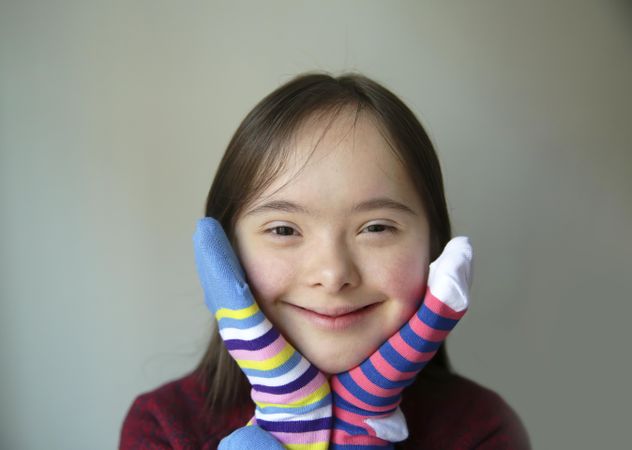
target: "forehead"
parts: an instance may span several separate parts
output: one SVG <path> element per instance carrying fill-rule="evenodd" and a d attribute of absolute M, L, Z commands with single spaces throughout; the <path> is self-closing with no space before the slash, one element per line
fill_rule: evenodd
<path fill-rule="evenodd" d="M 407 204 L 412 210 L 421 211 L 421 203 L 408 174 L 382 134 L 374 118 L 367 113 L 341 112 L 339 116 L 306 120 L 287 144 L 289 157 L 283 163 L 283 167 L 271 184 L 253 201 L 254 205 L 267 200 L 282 198 L 308 206 L 310 210 L 325 215 L 328 211 L 348 209 L 349 205 L 363 201 L 368 198 L 389 197 Z"/>

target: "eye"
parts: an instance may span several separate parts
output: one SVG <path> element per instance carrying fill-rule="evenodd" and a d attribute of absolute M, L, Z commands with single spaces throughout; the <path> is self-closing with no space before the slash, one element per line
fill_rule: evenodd
<path fill-rule="evenodd" d="M 296 235 L 295 233 L 295 229 L 291 227 L 286 225 L 281 225 L 283 226 L 275 226 L 265 231 L 274 235 L 281 236 L 283 236 L 288 237 Z"/>
<path fill-rule="evenodd" d="M 383 224 L 371 224 L 364 228 L 365 230 L 369 230 L 369 234 L 395 233 L 397 231 L 396 227 L 391 226 Z"/>

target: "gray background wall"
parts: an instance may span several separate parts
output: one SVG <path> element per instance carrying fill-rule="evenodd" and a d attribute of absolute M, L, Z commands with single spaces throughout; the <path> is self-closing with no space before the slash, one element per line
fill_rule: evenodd
<path fill-rule="evenodd" d="M 632 8 L 624 1 L 450 1 L 96 2 L 76 1 L 15 1 L 0 2 L 0 298 L 0 447 L 4 449 L 107 449 L 116 447 L 121 422 L 135 396 L 189 371 L 202 355 L 212 323 L 204 305 L 194 266 L 191 237 L 219 158 L 242 117 L 264 95 L 303 70 L 361 71 L 390 87 L 414 109 L 434 140 L 442 162 L 455 234 L 471 235 L 477 256 L 471 310 L 450 338 L 449 351 L 458 371 L 501 394 L 521 416 L 536 448 L 622 447 L 628 437 L 630 394 L 629 336 L 632 208 L 632 91 Z"/>

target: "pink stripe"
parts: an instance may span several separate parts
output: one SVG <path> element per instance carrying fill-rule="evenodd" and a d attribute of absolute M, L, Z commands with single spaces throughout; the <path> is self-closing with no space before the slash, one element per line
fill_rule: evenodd
<path fill-rule="evenodd" d="M 330 434 L 330 430 L 326 429 L 327 430 L 322 430 L 300 433 L 277 432 L 275 431 L 269 432 L 274 436 L 283 444 L 290 444 L 313 443 L 329 442 Z"/>
<path fill-rule="evenodd" d="M 389 342 L 398 353 L 403 356 L 408 360 L 414 363 L 428 361 L 436 354 L 436 350 L 428 352 L 422 352 L 418 351 L 413 348 L 402 338 L 400 333 L 395 334 L 389 341 Z M 399 380 L 402 378 L 398 378 L 398 382 Z"/>
<path fill-rule="evenodd" d="M 464 310 L 459 312 L 455 311 L 446 304 L 439 299 L 433 295 L 429 287 L 428 286 L 424 300 L 424 304 L 435 313 L 444 317 L 452 319 L 460 319 L 464 315 L 467 310 L 467 308 Z"/>
<path fill-rule="evenodd" d="M 352 435 L 343 430 L 338 429 L 334 428 L 332 431 L 332 435 L 331 442 L 340 445 L 365 445 L 386 446 L 387 442 L 379 438 L 374 436 L 364 435 Z"/>
<path fill-rule="evenodd" d="M 395 388 L 389 389 L 380 387 L 376 385 L 370 380 L 366 376 L 359 366 L 348 372 L 351 377 L 364 391 L 376 396 L 383 397 L 389 397 L 401 393 L 402 388 Z"/>
<path fill-rule="evenodd" d="M 280 335 L 271 343 L 262 349 L 256 350 L 233 350 L 229 352 L 234 359 L 254 361 L 260 361 L 271 358 L 276 355 L 281 351 L 282 351 L 286 343 L 285 339 Z"/>
<path fill-rule="evenodd" d="M 382 356 L 379 352 L 375 352 L 370 358 L 370 360 L 378 372 L 385 378 L 391 381 L 400 381 L 405 379 L 409 379 L 415 376 L 419 372 L 417 371 L 401 372 L 390 365 Z"/>
<path fill-rule="evenodd" d="M 290 393 L 284 394 L 276 394 L 261 392 L 251 389 L 251 398 L 257 403 L 262 403 L 285 404 L 292 403 L 301 399 L 314 392 L 327 382 L 323 375 L 319 374 L 307 384 L 299 389 Z"/>
<path fill-rule="evenodd" d="M 429 341 L 436 342 L 443 342 L 451 330 L 440 330 L 433 328 L 422 321 L 421 321 L 416 313 L 409 322 L 411 329 L 419 336 Z"/>
<path fill-rule="evenodd" d="M 333 416 L 353 425 L 360 427 L 367 430 L 370 435 L 375 435 L 375 431 L 364 422 L 367 418 L 367 416 L 351 412 L 343 409 L 334 405 L 333 410 Z M 383 417 L 384 415 L 380 416 L 371 416 L 374 417 Z"/>
<path fill-rule="evenodd" d="M 333 391 L 344 399 L 351 404 L 357 407 L 368 411 L 375 412 L 384 412 L 392 409 L 396 407 L 399 402 L 396 402 L 390 405 L 386 405 L 376 406 L 368 404 L 359 399 L 351 394 L 344 386 L 337 377 L 333 377 L 330 381 L 332 390 Z"/>

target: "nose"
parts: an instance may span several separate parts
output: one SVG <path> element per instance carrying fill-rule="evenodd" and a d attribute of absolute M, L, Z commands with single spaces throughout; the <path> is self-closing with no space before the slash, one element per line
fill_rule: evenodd
<path fill-rule="evenodd" d="M 353 254 L 344 242 L 332 240 L 328 242 L 319 241 L 314 247 L 310 253 L 306 279 L 310 287 L 321 289 L 324 293 L 333 294 L 359 285 L 361 277 Z"/>

